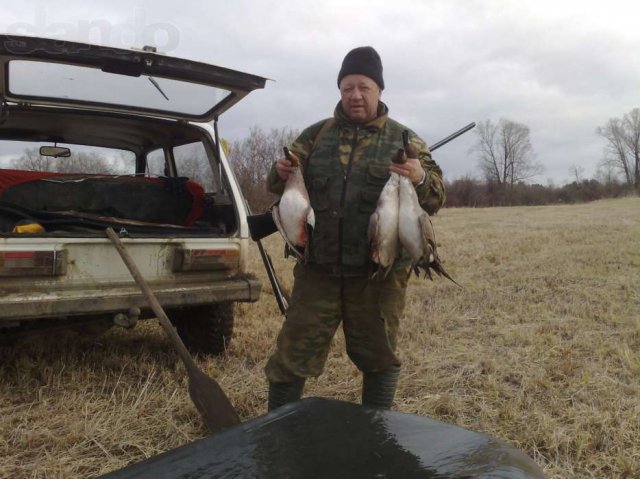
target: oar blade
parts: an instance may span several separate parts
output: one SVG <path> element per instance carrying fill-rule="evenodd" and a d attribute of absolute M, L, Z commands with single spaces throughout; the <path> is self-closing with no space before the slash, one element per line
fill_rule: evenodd
<path fill-rule="evenodd" d="M 211 432 L 216 432 L 230 427 L 239 424 L 240 420 L 236 412 L 225 393 L 217 382 L 199 370 L 188 371 L 189 379 L 189 393 L 192 400 L 202 417 L 207 429 Z"/>

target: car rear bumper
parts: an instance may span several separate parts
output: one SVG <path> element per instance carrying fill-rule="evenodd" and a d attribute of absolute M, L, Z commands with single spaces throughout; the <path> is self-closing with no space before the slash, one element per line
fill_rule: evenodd
<path fill-rule="evenodd" d="M 62 316 L 89 315 L 126 311 L 133 307 L 144 308 L 148 307 L 148 303 L 136 285 L 93 289 L 81 289 L 41 292 L 31 294 L 17 293 L 1 296 L 0 301 L 0 324 L 22 319 L 49 318 Z M 181 307 L 224 302 L 253 302 L 258 300 L 261 290 L 261 285 L 259 281 L 249 276 L 240 276 L 228 280 L 206 284 L 183 284 L 167 286 L 149 285 L 163 308 Z"/>

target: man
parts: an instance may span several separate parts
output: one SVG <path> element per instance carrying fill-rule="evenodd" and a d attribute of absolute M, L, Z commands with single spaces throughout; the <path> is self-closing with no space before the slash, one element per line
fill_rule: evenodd
<path fill-rule="evenodd" d="M 399 322 L 404 306 L 410 260 L 406 255 L 400 254 L 392 270 L 385 278 L 371 278 L 372 265 L 367 236 L 369 218 L 376 208 L 377 200 L 391 172 L 410 178 L 415 187 L 422 207 L 430 214 L 436 213 L 445 201 L 441 170 L 431 158 L 427 145 L 410 130 L 410 141 L 418 148 L 418 158 L 409 158 L 405 164 L 392 164 L 391 159 L 402 146 L 402 131 L 408 129 L 388 117 L 388 108 L 380 100 L 384 84 L 380 57 L 372 47 L 360 47 L 348 52 L 337 75 L 341 98 L 332 119 L 324 120 L 304 130 L 291 147 L 291 151 L 301 159 L 303 174 L 316 221 L 309 247 L 308 263 L 298 262 L 294 269 L 294 285 L 286 319 L 278 337 L 276 350 L 264 368 L 269 382 L 269 410 L 300 398 L 306 378 L 319 376 L 322 372 L 335 331 L 342 321 L 348 356 L 363 373 L 362 404 L 377 408 L 391 409 L 401 364 L 395 353 Z M 282 195 L 285 182 L 291 172 L 291 163 L 283 158 L 275 163 L 267 179 L 268 190 Z"/>

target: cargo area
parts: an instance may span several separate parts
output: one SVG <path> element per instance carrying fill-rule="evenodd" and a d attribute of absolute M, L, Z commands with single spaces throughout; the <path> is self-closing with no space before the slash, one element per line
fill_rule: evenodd
<path fill-rule="evenodd" d="M 18 108 L 5 112 L 6 117 L 0 126 L 0 236 L 11 236 L 15 234 L 82 235 L 100 234 L 108 226 L 123 228 L 132 233 L 144 235 L 157 235 L 159 231 L 178 236 L 202 235 L 225 236 L 233 234 L 238 228 L 236 210 L 229 182 L 220 163 L 219 154 L 209 135 L 198 127 L 161 119 L 138 118 L 130 115 L 115 117 L 96 113 L 34 108 L 27 111 Z M 54 157 L 42 155 L 43 149 L 67 149 L 66 156 Z"/>
<path fill-rule="evenodd" d="M 207 194 L 202 185 L 187 178 L 149 177 L 130 175 L 96 175 L 22 171 L 11 169 L 0 169 L 0 235 L 36 234 L 59 235 L 102 232 L 109 225 L 118 226 L 132 232 L 143 234 L 152 234 L 162 230 L 168 230 L 175 235 L 225 235 L 236 230 L 235 216 L 231 205 L 217 205 L 213 194 Z"/>

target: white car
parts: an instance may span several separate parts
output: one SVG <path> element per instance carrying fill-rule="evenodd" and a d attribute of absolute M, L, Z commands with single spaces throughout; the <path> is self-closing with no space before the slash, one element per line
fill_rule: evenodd
<path fill-rule="evenodd" d="M 58 327 L 68 328 L 95 324 L 133 326 L 137 320 L 152 317 L 148 305 L 104 229 L 113 227 L 190 350 L 200 353 L 218 353 L 224 350 L 233 331 L 233 303 L 257 301 L 262 285 L 246 270 L 249 241 L 246 206 L 217 134 L 218 117 L 251 91 L 265 87 L 265 78 L 211 65 L 162 55 L 149 47 L 130 50 L 48 39 L 0 34 L 0 290 L 0 338 Z"/>

